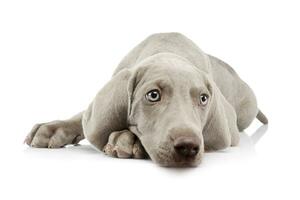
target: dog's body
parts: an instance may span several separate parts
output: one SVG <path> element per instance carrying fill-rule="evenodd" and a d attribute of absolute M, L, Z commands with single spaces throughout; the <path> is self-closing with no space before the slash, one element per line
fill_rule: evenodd
<path fill-rule="evenodd" d="M 36 125 L 26 139 L 26 143 L 32 146 L 55 148 L 70 144 L 75 144 L 85 137 L 93 146 L 109 155 L 124 158 L 130 157 L 139 158 L 144 158 L 149 155 L 151 159 L 164 166 L 186 166 L 197 165 L 200 161 L 204 150 L 216 150 L 237 145 L 239 140 L 238 132 L 248 127 L 253 120 L 257 116 L 260 121 L 266 124 L 268 119 L 258 110 L 255 96 L 247 84 L 241 80 L 232 68 L 220 60 L 201 51 L 194 43 L 184 36 L 178 33 L 162 33 L 150 36 L 131 51 L 123 60 L 115 71 L 111 81 L 99 92 L 87 110 L 66 121 L 57 121 Z"/>

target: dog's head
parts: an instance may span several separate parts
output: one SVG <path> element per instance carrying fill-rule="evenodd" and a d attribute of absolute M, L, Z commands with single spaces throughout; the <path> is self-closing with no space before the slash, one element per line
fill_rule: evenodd
<path fill-rule="evenodd" d="M 113 77 L 112 81 L 99 92 L 94 103 L 90 108 L 92 110 L 84 127 L 89 130 L 84 132 L 99 132 L 93 135 L 93 139 L 94 145 L 102 148 L 110 132 L 129 128 L 139 139 L 152 160 L 163 166 L 195 166 L 199 164 L 203 155 L 205 149 L 221 149 L 229 146 L 231 142 L 230 129 L 230 124 L 234 124 L 236 119 L 235 115 L 231 107 L 225 99 L 212 79 L 208 74 L 198 69 L 185 59 L 171 54 L 158 54 L 145 60 L 133 69 L 125 69 Z"/>

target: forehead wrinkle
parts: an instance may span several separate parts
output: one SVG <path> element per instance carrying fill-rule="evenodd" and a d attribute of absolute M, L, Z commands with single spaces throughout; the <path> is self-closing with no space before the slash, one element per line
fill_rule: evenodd
<path fill-rule="evenodd" d="M 167 77 L 164 79 L 158 79 L 152 80 L 148 82 L 146 82 L 146 85 L 149 85 L 145 87 L 151 87 L 155 86 L 162 90 L 165 90 L 163 89 L 169 88 L 169 90 L 172 86 L 170 79 Z"/>
<path fill-rule="evenodd" d="M 139 80 L 136 86 L 136 89 L 140 88 L 144 85 L 156 84 L 158 86 L 162 88 L 169 86 L 169 87 L 173 87 L 187 90 L 187 87 L 203 87 L 207 88 L 208 84 L 208 80 L 203 76 L 203 74 L 196 70 L 191 66 L 178 66 L 175 64 L 171 66 L 166 62 L 162 63 L 153 63 L 145 65 L 141 68 L 143 69 L 140 75 Z"/>
<path fill-rule="evenodd" d="M 173 72 L 172 72 L 167 68 L 164 66 L 147 66 L 147 69 L 141 78 L 141 82 L 143 83 L 152 82 L 156 82 L 162 85 L 165 85 L 171 82 L 171 75 L 175 73 Z"/>

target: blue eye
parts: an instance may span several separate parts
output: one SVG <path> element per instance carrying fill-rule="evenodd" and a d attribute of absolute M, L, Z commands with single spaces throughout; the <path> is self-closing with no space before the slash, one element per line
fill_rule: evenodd
<path fill-rule="evenodd" d="M 207 105 L 209 97 L 207 94 L 201 94 L 200 97 L 200 104 L 203 106 Z"/>
<path fill-rule="evenodd" d="M 151 102 L 155 102 L 160 101 L 161 97 L 159 90 L 155 89 L 156 90 L 152 90 L 148 92 L 145 96 L 148 101 Z"/>

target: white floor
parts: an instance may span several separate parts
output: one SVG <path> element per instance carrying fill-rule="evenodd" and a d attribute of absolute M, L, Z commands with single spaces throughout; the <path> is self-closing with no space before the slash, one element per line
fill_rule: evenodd
<path fill-rule="evenodd" d="M 287 199 L 300 199 L 300 141 L 299 126 L 300 100 L 299 89 L 300 83 L 299 72 L 300 22 L 299 3 L 293 0 L 265 1 L 258 0 L 248 1 L 194 1 L 154 0 L 150 2 L 142 1 L 74 1 L 68 0 L 38 1 L 34 0 L 24 1 L 0 1 L 0 134 L 1 138 L 0 151 L 0 199 L 28 199 L 32 200 L 65 199 L 131 199 L 187 200 L 204 199 Z M 151 33 L 176 31 L 184 33 L 199 45 L 201 49 L 228 62 L 251 87 L 256 93 L 259 106 L 269 119 L 268 127 L 262 125 L 256 120 L 241 135 L 241 144 L 237 147 L 206 154 L 202 164 L 196 168 L 181 169 L 161 168 L 149 160 L 114 159 L 94 150 L 85 140 L 81 145 L 54 150 L 29 148 L 22 143 L 27 133 L 35 123 L 67 118 L 86 108 L 98 90 L 108 81 L 115 67 L 131 48 Z"/>
<path fill-rule="evenodd" d="M 85 198 L 98 199 L 102 197 L 115 199 L 122 198 L 141 199 L 152 199 L 156 198 L 173 199 L 192 198 L 200 196 L 229 199 L 252 199 L 263 198 L 298 199 L 298 194 L 299 166 L 294 160 L 298 159 L 296 151 L 281 147 L 279 142 L 274 140 L 276 132 L 272 126 L 262 126 L 256 121 L 246 132 L 241 133 L 241 142 L 240 146 L 217 152 L 206 154 L 202 164 L 198 168 L 176 169 L 159 167 L 149 160 L 116 159 L 108 157 L 94 149 L 84 141 L 78 146 L 70 146 L 60 149 L 38 149 L 22 146 L 19 140 L 19 145 L 2 148 L 1 185 L 1 195 L 12 199 L 23 197 L 33 199 L 80 199 Z"/>

